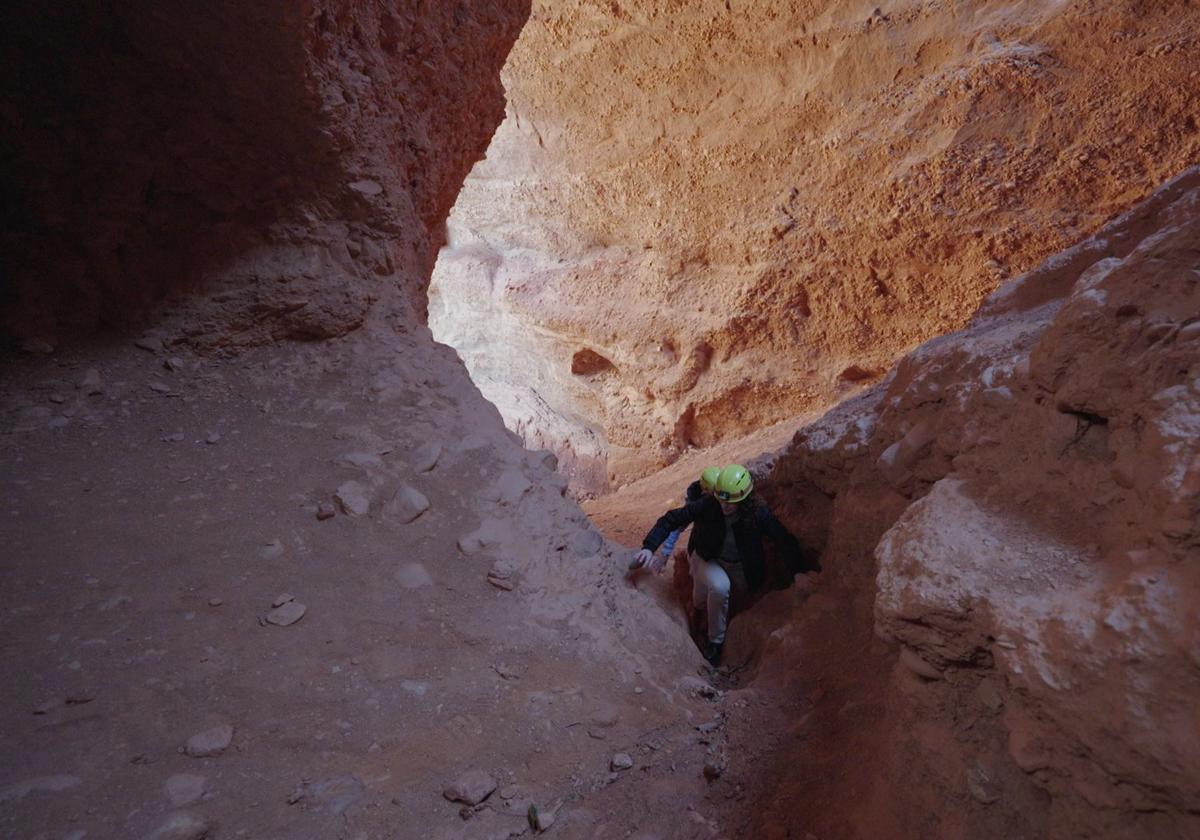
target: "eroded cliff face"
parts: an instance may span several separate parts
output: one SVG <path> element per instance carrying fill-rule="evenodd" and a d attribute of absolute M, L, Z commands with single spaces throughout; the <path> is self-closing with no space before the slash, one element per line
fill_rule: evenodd
<path fill-rule="evenodd" d="M 50 2 L 34 12 L 11 5 L 0 13 L 4 35 L 3 150 L 5 292 L 2 328 L 17 339 L 53 345 L 98 327 L 127 329 L 152 323 L 167 341 L 201 347 L 241 348 L 274 340 L 330 338 L 362 326 L 376 302 L 414 324 L 423 320 L 427 277 L 456 191 L 504 112 L 497 72 L 528 11 L 528 3 L 386 3 L 369 6 L 331 0 L 249 8 L 244 3 L 127 3 L 113 9 Z"/>
<path fill-rule="evenodd" d="M 581 492 L 602 492 L 697 447 L 824 404 L 881 375 L 898 355 L 928 337 L 962 326 L 981 300 L 1003 281 L 1081 239 L 1200 155 L 1195 7 L 1188 3 L 934 2 L 591 2 L 538 3 L 504 73 L 510 109 L 484 160 L 469 178 L 450 221 L 450 243 L 435 274 L 431 322 L 437 335 L 457 348 L 483 390 L 527 441 L 557 450 Z"/>
<path fill-rule="evenodd" d="M 932 341 L 905 357 L 884 382 L 802 431 L 775 463 L 767 492 L 801 523 L 817 515 L 833 590 L 846 593 L 840 622 L 868 627 L 899 647 L 892 676 L 860 693 L 879 756 L 872 812 L 940 836 L 1193 837 L 1200 800 L 1200 658 L 1200 565 L 1200 209 L 1200 171 L 1192 169 L 1084 242 L 997 291 L 964 330 Z M 821 638 L 821 601 L 771 608 L 790 616 L 764 666 L 770 680 L 796 686 L 805 667 L 814 671 L 813 638 Z M 826 499 L 824 507 L 804 501 L 817 492 Z M 946 813 L 944 802 L 959 803 L 959 813 Z"/>

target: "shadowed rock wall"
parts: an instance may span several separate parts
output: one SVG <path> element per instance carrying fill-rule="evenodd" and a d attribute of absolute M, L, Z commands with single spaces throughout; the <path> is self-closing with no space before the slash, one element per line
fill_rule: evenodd
<path fill-rule="evenodd" d="M 441 226 L 458 188 L 504 111 L 497 72 L 528 11 L 528 2 L 400 2 L 361 4 L 331 0 L 282 4 L 218 3 L 8 4 L 0 15 L 5 90 L 0 94 L 4 284 L 2 327 L 15 338 L 53 344 L 74 332 L 155 322 L 168 340 L 231 348 L 284 338 L 322 338 L 343 334 L 363 323 L 374 303 L 400 289 L 404 307 L 421 316 L 431 256 L 442 242 Z"/>

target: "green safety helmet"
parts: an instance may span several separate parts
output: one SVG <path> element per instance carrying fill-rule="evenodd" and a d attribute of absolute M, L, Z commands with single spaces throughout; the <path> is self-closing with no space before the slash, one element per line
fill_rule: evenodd
<path fill-rule="evenodd" d="M 743 501 L 751 492 L 753 488 L 753 482 L 749 472 L 743 465 L 731 464 L 726 466 L 721 470 L 716 483 L 716 497 L 723 502 L 735 503 Z"/>
<path fill-rule="evenodd" d="M 702 471 L 699 481 L 701 488 L 704 493 L 712 493 L 716 487 L 721 471 L 720 467 L 710 466 Z"/>

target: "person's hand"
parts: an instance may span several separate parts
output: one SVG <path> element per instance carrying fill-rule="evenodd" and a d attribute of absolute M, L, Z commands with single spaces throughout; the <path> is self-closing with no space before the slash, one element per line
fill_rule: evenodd
<path fill-rule="evenodd" d="M 655 571 L 654 564 L 655 560 L 653 552 L 643 548 L 635 553 L 629 565 L 630 570 L 641 568 L 648 568 Z"/>

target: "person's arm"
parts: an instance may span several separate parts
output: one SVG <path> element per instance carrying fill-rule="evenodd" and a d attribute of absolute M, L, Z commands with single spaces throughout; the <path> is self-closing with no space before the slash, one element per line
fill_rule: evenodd
<path fill-rule="evenodd" d="M 672 531 L 663 543 L 661 547 L 661 555 L 664 559 L 670 557 L 679 537 L 682 533 L 684 529 L 677 529 Z M 693 481 L 686 489 L 684 498 L 685 504 L 692 502 L 697 501 L 702 497 L 702 493 L 699 481 Z"/>
<path fill-rule="evenodd" d="M 662 543 L 660 552 L 663 558 L 668 558 L 672 553 L 675 545 L 682 531 L 681 529 L 672 531 L 668 536 L 666 540 Z"/>
<path fill-rule="evenodd" d="M 669 511 L 659 518 L 643 540 L 642 547 L 652 553 L 668 538 L 673 531 L 680 531 L 693 522 L 700 513 L 703 499 Z"/>
<path fill-rule="evenodd" d="M 694 521 L 703 506 L 703 499 L 670 511 L 660 517 L 644 539 L 641 550 L 636 553 L 630 565 L 631 569 L 642 567 L 659 568 L 661 563 L 654 563 L 654 553 L 665 541 L 673 531 L 681 530 Z"/>

